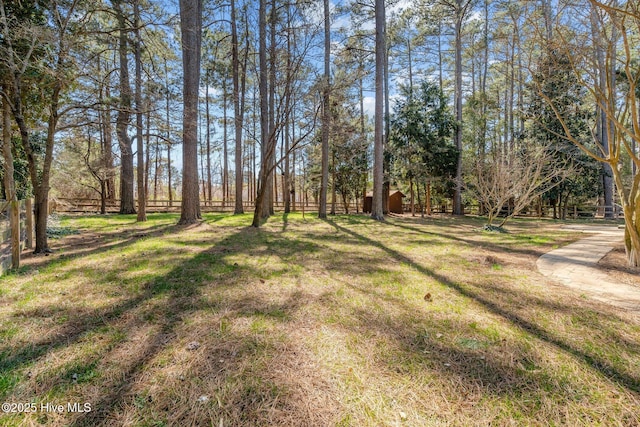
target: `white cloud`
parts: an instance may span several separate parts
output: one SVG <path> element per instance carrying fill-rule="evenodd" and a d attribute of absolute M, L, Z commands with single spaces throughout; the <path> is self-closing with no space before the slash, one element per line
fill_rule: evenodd
<path fill-rule="evenodd" d="M 331 26 L 332 30 L 350 29 L 354 28 L 353 16 L 349 13 L 343 13 L 332 20 Z M 359 24 L 358 29 L 366 31 L 371 31 L 375 29 L 375 22 L 373 18 L 372 18 L 365 21 L 361 24 Z M 332 15 L 336 11 L 335 4 L 332 2 L 330 6 L 331 11 Z"/>
<path fill-rule="evenodd" d="M 365 115 L 370 118 L 374 118 L 375 114 L 375 96 L 365 96 L 363 99 L 363 103 L 364 111 Z M 392 112 L 395 105 L 400 96 L 396 94 L 392 94 L 389 98 L 390 110 Z"/>
<path fill-rule="evenodd" d="M 394 5 L 388 9 L 387 14 L 389 15 L 409 9 L 414 5 L 414 0 L 400 0 Z"/>
<path fill-rule="evenodd" d="M 375 30 L 375 20 L 371 19 L 362 24 L 360 27 L 361 30 L 367 31 L 371 31 Z"/>
<path fill-rule="evenodd" d="M 222 91 L 218 88 L 213 86 L 209 86 L 208 89 L 208 94 L 210 98 L 214 98 L 222 96 Z M 205 87 L 201 86 L 199 90 L 199 95 L 200 97 L 204 97 L 206 93 L 206 85 Z"/>
<path fill-rule="evenodd" d="M 351 20 L 349 16 L 345 14 L 339 17 L 332 22 L 332 29 L 337 30 L 348 28 L 346 29 L 351 28 L 352 24 L 351 25 Z"/>
<path fill-rule="evenodd" d="M 366 115 L 371 118 L 375 117 L 374 116 L 375 110 L 375 97 L 367 96 L 366 95 L 363 99 L 363 104 L 365 115 Z"/>
<path fill-rule="evenodd" d="M 484 12 L 478 11 L 476 10 L 469 15 L 468 20 L 470 22 L 475 21 L 484 22 Z"/>

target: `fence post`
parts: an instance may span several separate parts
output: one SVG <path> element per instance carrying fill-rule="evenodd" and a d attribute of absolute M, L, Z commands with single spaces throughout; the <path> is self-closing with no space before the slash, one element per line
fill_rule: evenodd
<path fill-rule="evenodd" d="M 15 269 L 19 268 L 20 264 L 20 220 L 19 201 L 13 200 L 10 204 L 10 216 L 11 238 L 12 264 L 12 268 Z"/>
<path fill-rule="evenodd" d="M 25 244 L 26 248 L 31 249 L 33 246 L 33 229 L 34 231 L 33 223 L 33 206 L 31 197 L 25 200 L 25 220 L 26 236 L 26 240 Z"/>

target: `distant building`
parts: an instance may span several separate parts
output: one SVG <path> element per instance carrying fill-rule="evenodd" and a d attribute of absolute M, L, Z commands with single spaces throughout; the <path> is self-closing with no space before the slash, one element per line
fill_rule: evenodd
<path fill-rule="evenodd" d="M 389 212 L 392 213 L 403 214 L 403 198 L 406 197 L 402 192 L 398 191 L 393 191 L 389 196 Z M 365 196 L 363 207 L 363 213 L 371 213 L 372 209 L 372 194 L 370 193 Z"/>
<path fill-rule="evenodd" d="M 399 191 L 395 191 L 389 195 L 389 212 L 399 214 L 403 214 L 403 198 L 406 197 L 403 193 Z"/>

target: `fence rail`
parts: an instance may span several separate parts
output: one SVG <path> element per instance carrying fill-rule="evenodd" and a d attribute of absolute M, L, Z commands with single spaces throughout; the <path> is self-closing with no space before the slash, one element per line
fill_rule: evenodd
<path fill-rule="evenodd" d="M 101 203 L 99 199 L 87 198 L 55 198 L 50 203 L 50 211 L 64 213 L 99 213 Z M 603 218 L 605 213 L 605 206 L 598 206 L 594 204 L 587 205 L 571 205 L 567 207 L 566 218 L 571 219 Z M 169 212 L 180 212 L 181 200 L 147 200 L 146 211 L 150 213 Z M 233 212 L 235 206 L 233 201 L 228 201 L 224 203 L 220 200 L 207 201 L 200 200 L 201 212 Z M 553 217 L 553 206 L 546 205 L 541 208 L 537 206 L 533 206 L 520 213 L 518 217 Z M 312 201 L 302 203 L 298 201 L 295 205 L 291 203 L 291 212 L 314 212 L 318 210 L 318 204 Z M 336 205 L 336 213 L 356 213 L 362 212 L 362 205 L 351 202 L 346 210 L 343 203 L 339 202 Z M 453 211 L 450 203 L 434 204 L 432 208 L 432 214 L 449 214 Z M 120 201 L 116 199 L 106 202 L 106 212 L 115 213 L 119 212 L 119 205 Z M 479 205 L 466 205 L 466 213 L 481 215 Z M 255 206 L 253 201 L 243 201 L 244 212 L 252 212 Z M 615 218 L 622 217 L 621 207 L 617 205 L 610 208 Z M 279 212 L 284 211 L 284 202 L 279 201 L 274 203 L 274 209 Z M 402 209 L 406 213 L 411 212 L 410 204 L 405 202 Z M 556 207 L 558 216 L 562 216 L 562 208 Z M 420 208 L 416 203 L 415 210 L 416 214 L 420 215 Z M 506 205 L 501 215 L 508 214 Z M 326 211 L 330 212 L 330 206 L 328 202 Z"/>
<path fill-rule="evenodd" d="M 101 203 L 100 199 L 82 198 L 57 198 L 50 201 L 49 207 L 50 212 L 71 213 L 96 213 L 100 211 Z M 179 212 L 181 207 L 181 200 L 174 200 L 170 202 L 167 200 L 148 200 L 146 204 L 146 212 L 150 213 L 165 212 Z M 223 204 L 221 200 L 214 200 L 212 201 L 200 200 L 200 207 L 202 212 L 234 212 L 235 206 L 234 201 L 227 201 Z M 311 212 L 318 210 L 318 204 L 313 202 L 303 203 L 297 202 L 295 205 L 291 203 L 291 210 L 298 212 L 304 211 Z M 116 199 L 106 202 L 106 209 L 107 213 L 118 213 L 120 201 Z M 253 201 L 243 201 L 243 207 L 246 213 L 254 210 L 255 205 Z M 362 206 L 351 203 L 348 206 L 348 213 L 362 212 Z M 279 201 L 274 203 L 274 209 L 277 211 L 284 211 L 284 202 Z M 346 210 L 343 203 L 336 203 L 336 209 L 337 213 L 345 213 Z M 328 212 L 331 206 L 328 204 Z"/>
<path fill-rule="evenodd" d="M 23 200 L 14 204 L 0 199 L 0 275 L 10 268 L 19 267 L 20 253 L 24 248 L 31 248 L 33 244 L 33 205 L 31 199 Z M 73 213 L 95 213 L 100 211 L 101 201 L 97 199 L 87 198 L 57 198 L 51 200 L 49 206 L 50 212 Z M 604 218 L 606 206 L 591 205 L 571 205 L 566 211 L 566 217 L 574 219 L 583 218 Z M 181 200 L 148 200 L 146 207 L 147 212 L 180 212 Z M 202 200 L 200 204 L 201 212 L 234 212 L 234 201 L 228 201 L 224 203 L 220 200 L 208 201 Z M 548 217 L 552 215 L 553 206 L 544 206 L 541 211 L 539 207 L 533 207 L 522 212 L 519 216 L 524 217 Z M 303 203 L 297 202 L 291 205 L 291 212 L 317 212 L 318 204 L 311 201 Z M 357 213 L 362 212 L 362 206 L 352 202 L 346 208 L 343 203 L 336 203 L 336 213 Z M 451 204 L 435 204 L 432 208 L 432 214 L 446 214 L 451 213 Z M 116 214 L 119 210 L 119 200 L 111 200 L 106 203 L 107 212 Z M 619 204 L 609 208 L 615 219 L 623 216 Z M 252 212 L 254 208 L 254 201 L 244 201 L 243 205 L 245 212 Z M 480 206 L 467 206 L 466 211 L 470 214 L 480 214 Z M 285 211 L 283 201 L 274 202 L 274 209 L 279 212 Z M 410 213 L 410 204 L 404 202 L 403 209 L 405 213 Z M 420 215 L 420 208 L 416 205 L 415 214 Z M 19 223 L 17 231 L 13 228 L 12 223 Z M 557 207 L 557 211 L 560 216 L 562 211 Z M 326 210 L 330 212 L 330 203 Z"/>

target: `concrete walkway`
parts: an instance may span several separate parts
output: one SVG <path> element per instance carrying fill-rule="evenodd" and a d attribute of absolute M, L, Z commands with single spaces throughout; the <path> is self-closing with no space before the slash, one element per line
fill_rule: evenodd
<path fill-rule="evenodd" d="M 608 275 L 596 268 L 597 262 L 623 240 L 625 230 L 610 226 L 584 225 L 570 225 L 563 228 L 595 234 L 558 249 L 553 250 L 541 256 L 537 261 L 537 267 L 540 273 L 594 299 L 612 304 L 616 306 L 640 313 L 640 277 L 638 281 L 639 286 L 635 286 L 612 282 Z"/>

